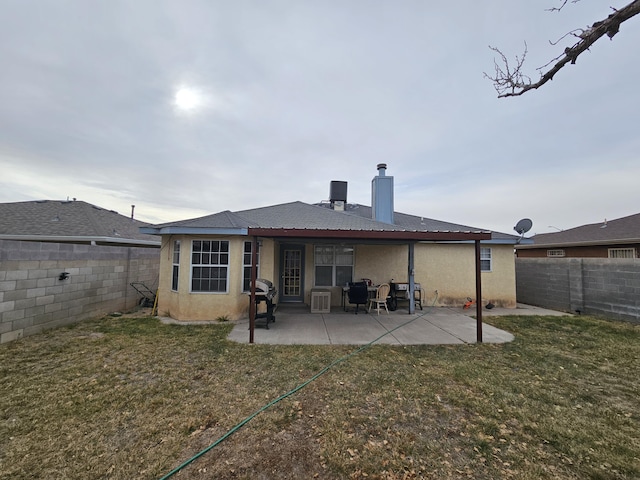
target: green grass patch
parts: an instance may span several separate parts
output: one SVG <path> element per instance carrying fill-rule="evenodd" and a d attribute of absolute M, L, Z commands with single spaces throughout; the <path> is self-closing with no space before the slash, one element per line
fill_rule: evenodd
<path fill-rule="evenodd" d="M 406 479 L 410 478 L 625 479 L 640 478 L 640 379 L 640 327 L 587 317 L 513 317 L 491 317 L 487 322 L 515 334 L 515 342 L 497 345 L 416 346 L 404 347 L 376 345 L 349 358 L 294 395 L 269 408 L 220 445 L 186 467 L 174 478 L 347 478 Z M 290 346 L 242 345 L 225 340 L 233 324 L 190 326 L 165 325 L 152 318 L 105 317 L 0 346 L 0 479 L 55 478 L 154 479 L 162 476 L 218 439 L 236 424 L 356 348 L 340 346 Z"/>

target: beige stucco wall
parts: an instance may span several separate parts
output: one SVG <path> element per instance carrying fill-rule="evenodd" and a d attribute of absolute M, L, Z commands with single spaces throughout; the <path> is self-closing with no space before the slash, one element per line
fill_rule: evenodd
<path fill-rule="evenodd" d="M 406 281 L 407 277 L 408 253 L 408 245 L 354 245 L 355 252 L 353 281 L 359 281 L 364 278 L 371 280 L 373 284 L 388 283 L 393 279 L 397 281 Z M 310 304 L 311 288 L 314 288 L 314 244 L 306 245 L 305 254 L 305 303 Z M 342 301 L 342 286 L 320 288 L 331 291 L 331 306 L 340 306 Z"/>
<path fill-rule="evenodd" d="M 242 292 L 242 267 L 243 245 L 247 237 L 221 237 L 171 236 L 164 237 L 162 246 L 158 303 L 158 314 L 185 321 L 204 320 L 215 320 L 222 317 L 232 320 L 248 317 L 249 305 L 248 296 Z M 468 297 L 475 298 L 475 249 L 473 244 L 416 244 L 414 252 L 415 258 L 415 281 L 421 284 L 424 292 L 423 304 L 441 306 L 462 305 Z M 190 275 L 191 239 L 213 239 L 230 240 L 230 265 L 228 293 L 190 293 Z M 408 280 L 408 245 L 355 245 L 354 280 L 369 278 L 376 284 L 392 281 L 404 282 Z M 490 301 L 498 306 L 516 307 L 515 278 L 515 259 L 512 245 L 483 245 L 492 248 L 492 272 L 482 272 L 483 303 Z M 261 239 L 259 276 L 271 280 L 279 288 L 278 271 L 280 244 L 270 239 Z M 305 248 L 305 303 L 310 305 L 310 293 L 314 285 L 314 244 L 307 244 Z M 181 240 L 181 255 L 178 293 L 171 291 L 173 240 Z M 332 306 L 341 305 L 341 286 L 330 288 Z"/>
<path fill-rule="evenodd" d="M 424 302 L 429 305 L 444 306 L 452 305 L 459 306 L 463 304 L 469 296 L 474 299 L 476 295 L 475 274 L 475 246 L 471 244 L 418 244 L 415 249 L 416 281 L 421 283 L 425 296 Z M 515 258 L 512 245 L 480 245 L 492 249 L 492 272 L 481 272 L 481 280 L 483 303 L 491 301 L 495 305 L 514 309 L 516 305 L 515 276 Z M 438 293 L 436 298 L 436 289 Z"/>
<path fill-rule="evenodd" d="M 414 250 L 415 280 L 423 289 L 423 304 L 441 306 L 462 306 L 468 297 L 475 298 L 476 287 L 475 280 L 475 244 L 416 244 Z M 408 282 L 408 245 L 358 245 L 356 249 L 356 258 L 354 270 L 354 280 L 365 278 L 370 279 L 376 284 L 392 281 L 401 282 Z M 490 301 L 498 306 L 514 308 L 516 304 L 515 275 L 515 258 L 512 245 L 482 245 L 482 247 L 490 247 L 492 252 L 492 272 L 482 272 L 481 282 L 484 303 Z M 339 290 L 337 295 L 332 296 L 332 305 L 340 304 Z"/>
<path fill-rule="evenodd" d="M 248 296 L 242 292 L 242 261 L 245 241 L 250 240 L 246 237 L 220 236 L 184 236 L 175 235 L 163 237 L 161 260 L 158 302 L 158 315 L 165 316 L 185 321 L 214 320 L 224 317 L 231 321 L 247 317 L 249 306 Z M 192 240 L 228 240 L 230 252 L 229 280 L 227 293 L 190 293 L 191 261 L 191 250 Z M 260 251 L 260 267 L 259 276 L 265 278 L 275 278 L 275 246 L 273 240 L 263 239 Z M 177 292 L 171 291 L 173 247 L 175 240 L 180 240 L 180 266 Z"/>

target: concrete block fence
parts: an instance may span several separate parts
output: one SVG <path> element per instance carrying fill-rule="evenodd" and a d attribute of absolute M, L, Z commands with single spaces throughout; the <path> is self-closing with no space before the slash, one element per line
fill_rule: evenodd
<path fill-rule="evenodd" d="M 516 289 L 518 302 L 574 313 L 578 311 L 582 313 L 604 316 L 609 318 L 640 323 L 640 259 L 572 258 L 516 258 Z"/>
<path fill-rule="evenodd" d="M 158 280 L 160 248 L 79 245 L 73 244 L 0 240 L 0 343 L 4 343 L 51 328 L 114 312 L 131 310 L 139 303 L 140 295 L 130 286 L 130 282 L 142 282 L 153 290 L 157 287 Z M 62 280 L 59 275 L 65 271 L 69 277 Z"/>

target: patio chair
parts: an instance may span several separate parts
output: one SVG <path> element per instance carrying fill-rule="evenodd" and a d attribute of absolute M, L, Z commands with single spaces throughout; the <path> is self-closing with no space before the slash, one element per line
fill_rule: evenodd
<path fill-rule="evenodd" d="M 348 292 L 348 304 L 356 304 L 355 314 L 357 314 L 359 305 L 367 306 L 366 305 L 369 299 L 368 296 L 368 289 L 366 283 L 362 282 L 357 283 L 351 283 Z"/>
<path fill-rule="evenodd" d="M 373 305 L 375 304 L 378 316 L 380 313 L 380 307 L 383 306 L 388 315 L 389 311 L 387 307 L 387 298 L 389 294 L 390 290 L 390 285 L 386 283 L 379 285 L 376 291 L 376 297 L 369 299 L 369 304 L 368 311 L 370 312 Z"/>
<path fill-rule="evenodd" d="M 420 310 L 423 310 L 422 301 L 422 297 L 423 297 L 421 288 L 416 288 L 414 291 L 414 302 L 415 306 L 420 308 Z"/>

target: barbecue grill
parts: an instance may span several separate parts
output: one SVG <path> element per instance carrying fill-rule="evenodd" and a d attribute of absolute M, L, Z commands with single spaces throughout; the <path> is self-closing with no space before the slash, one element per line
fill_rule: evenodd
<path fill-rule="evenodd" d="M 398 305 L 398 301 L 410 301 L 409 283 L 397 283 L 392 280 L 390 283 L 391 290 L 390 291 L 390 297 L 387 302 L 389 310 L 395 311 Z M 422 293 L 421 284 L 416 282 L 414 285 L 414 303 L 422 309 Z"/>
<path fill-rule="evenodd" d="M 277 306 L 275 302 L 278 293 L 272 282 L 266 279 L 260 279 L 256 279 L 255 283 L 256 325 L 258 327 L 258 322 L 267 329 L 270 322 L 275 322 L 275 318 L 274 313 Z M 264 302 L 267 310 L 266 311 L 258 313 L 259 305 Z"/>

